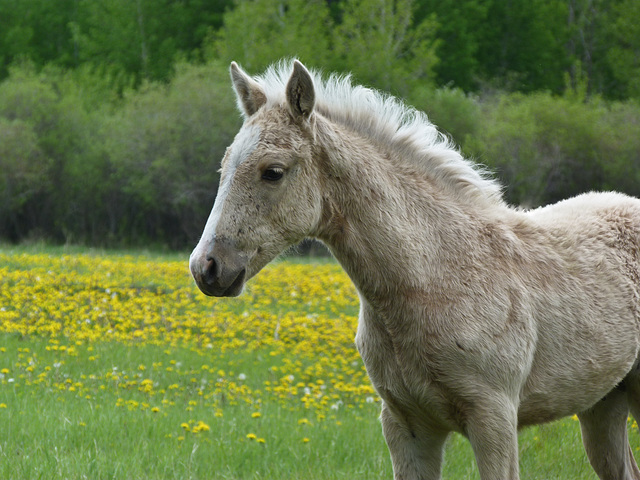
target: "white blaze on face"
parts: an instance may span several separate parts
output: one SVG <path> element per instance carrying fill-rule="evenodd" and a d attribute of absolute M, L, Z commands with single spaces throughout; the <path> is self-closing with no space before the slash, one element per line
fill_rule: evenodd
<path fill-rule="evenodd" d="M 193 262 L 206 261 L 207 252 L 211 250 L 217 226 L 223 211 L 224 205 L 232 184 L 237 169 L 240 164 L 250 156 L 257 146 L 260 138 L 260 128 L 255 125 L 250 125 L 242 128 L 238 133 L 229 149 L 224 179 L 220 183 L 214 205 L 206 224 L 200 240 L 191 255 L 190 262 L 193 266 Z"/>

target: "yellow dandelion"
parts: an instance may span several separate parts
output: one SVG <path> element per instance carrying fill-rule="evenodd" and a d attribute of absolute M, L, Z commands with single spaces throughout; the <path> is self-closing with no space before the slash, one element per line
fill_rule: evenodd
<path fill-rule="evenodd" d="M 261 417 L 261 413 L 259 412 L 253 412 L 251 415 L 252 418 L 257 418 Z"/>
<path fill-rule="evenodd" d="M 303 443 L 307 443 L 311 440 L 309 438 L 305 437 L 302 440 Z"/>
<path fill-rule="evenodd" d="M 250 433 L 246 435 L 246 438 L 250 440 L 254 440 L 258 438 L 257 437 L 254 433 Z"/>
<path fill-rule="evenodd" d="M 192 431 L 195 433 L 209 431 L 210 429 L 209 425 L 208 425 L 202 421 L 200 421 L 193 427 Z"/>

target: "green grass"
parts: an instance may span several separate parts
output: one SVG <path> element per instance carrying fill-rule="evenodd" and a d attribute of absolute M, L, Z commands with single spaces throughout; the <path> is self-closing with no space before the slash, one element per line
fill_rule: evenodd
<path fill-rule="evenodd" d="M 215 301 L 198 294 L 187 274 L 184 256 L 75 250 L 12 248 L 0 248 L 0 317 L 18 312 L 25 323 L 37 325 L 28 334 L 18 331 L 0 333 L 0 479 L 309 479 L 392 479 L 391 465 L 378 419 L 380 404 L 369 389 L 352 341 L 358 301 L 340 270 L 329 262 L 308 265 L 284 261 L 255 279 L 240 299 Z M 567 419 L 520 432 L 521 479 L 596 479 L 582 449 L 578 421 Z M 445 455 L 444 479 L 479 479 L 470 445 L 461 435 L 451 435 Z M 96 338 L 89 335 L 84 318 L 96 306 L 105 309 L 109 326 L 129 325 L 127 315 L 138 319 L 113 339 L 103 330 Z M 628 423 L 633 451 L 640 452 L 640 438 L 635 422 Z M 90 297 L 89 309 L 78 317 L 84 288 L 99 292 Z M 60 327 L 47 334 L 47 321 Z M 172 311 L 173 304 L 186 297 L 184 303 Z M 299 282 L 303 296 L 292 289 Z M 331 289 L 343 293 L 330 298 Z M 162 323 L 150 322 L 160 314 Z"/>
<path fill-rule="evenodd" d="M 234 401 L 223 406 L 223 417 L 216 417 L 189 385 L 194 371 L 200 370 L 206 359 L 191 350 L 114 344 L 96 344 L 92 348 L 80 346 L 76 357 L 63 357 L 46 350 L 50 342 L 4 335 L 2 364 L 7 365 L 7 356 L 30 349 L 23 359 L 38 352 L 39 363 L 52 366 L 64 361 L 50 383 L 35 388 L 16 381 L 2 385 L 0 403 L 12 406 L 0 409 L 0 479 L 66 478 L 71 479 L 190 479 L 209 478 L 232 479 L 390 479 L 393 475 L 378 421 L 378 405 L 370 405 L 337 412 L 333 421 L 317 422 L 304 407 L 294 405 L 284 406 L 274 402 L 256 406 L 244 401 Z M 595 479 L 582 450 L 577 421 L 569 420 L 527 429 L 520 436 L 522 479 Z M 154 381 L 163 385 L 180 385 L 181 392 L 152 398 L 135 388 L 116 388 L 105 379 L 105 372 L 116 370 L 136 377 L 139 366 L 161 362 L 170 365 L 181 364 L 182 371 L 167 372 L 164 368 L 155 369 Z M 468 441 L 454 434 L 447 445 L 444 479 L 479 479 Z M 257 387 L 267 375 L 258 355 L 228 355 L 225 365 L 245 374 Z M 200 420 L 209 426 L 209 431 L 197 433 L 187 432 L 181 425 L 186 423 L 192 428 Z M 74 391 L 58 388 L 70 378 L 71 384 L 84 383 Z M 262 443 L 247 438 L 251 433 L 262 439 Z M 159 407 L 159 412 L 152 412 L 153 405 Z M 258 410 L 261 417 L 251 417 Z"/>
<path fill-rule="evenodd" d="M 46 349 L 48 341 L 3 335 L 1 362 L 15 372 L 29 358 L 37 357 L 39 365 L 52 366 L 48 380 L 39 384 L 27 384 L 25 379 L 2 384 L 0 403 L 9 407 L 0 409 L 0 479 L 65 478 L 220 478 L 228 479 L 263 478 L 374 478 L 389 465 L 377 418 L 377 405 L 366 404 L 359 408 L 335 412 L 331 419 L 318 422 L 313 412 L 294 402 L 283 406 L 280 402 L 258 403 L 243 397 L 219 399 L 219 408 L 211 409 L 197 392 L 204 378 L 209 376 L 201 368 L 209 361 L 199 353 L 183 348 L 168 349 L 157 346 L 126 346 L 114 343 L 76 346 L 75 357 Z M 225 366 L 227 379 L 237 379 L 242 372 L 254 392 L 270 375 L 262 363 L 259 353 L 234 353 L 218 359 L 216 367 Z M 131 387 L 126 386 L 128 379 L 149 378 L 167 391 L 150 395 L 139 390 L 139 380 Z M 205 422 L 210 429 L 196 433 L 185 430 L 184 423 L 191 431 L 198 422 Z M 122 375 L 115 381 L 110 372 Z"/>

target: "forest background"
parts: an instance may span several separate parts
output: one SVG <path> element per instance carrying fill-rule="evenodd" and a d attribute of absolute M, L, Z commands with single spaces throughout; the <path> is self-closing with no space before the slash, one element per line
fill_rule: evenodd
<path fill-rule="evenodd" d="M 233 59 L 254 75 L 281 57 L 296 57 L 312 68 L 353 74 L 354 81 L 394 94 L 428 114 L 431 120 L 452 137 L 466 156 L 488 166 L 503 181 L 508 202 L 532 208 L 589 190 L 613 189 L 640 196 L 640 0 L 159 0 L 0 0 L 0 240 L 16 242 L 32 240 L 105 246 L 146 246 L 189 250 L 197 241 L 216 195 L 219 162 L 241 123 L 227 72 Z"/>

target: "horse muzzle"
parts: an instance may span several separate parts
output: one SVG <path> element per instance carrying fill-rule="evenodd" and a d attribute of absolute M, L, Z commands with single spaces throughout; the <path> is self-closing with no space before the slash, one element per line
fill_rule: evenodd
<path fill-rule="evenodd" d="M 200 253 L 197 247 L 192 254 L 190 261 L 190 269 L 198 287 L 205 295 L 220 297 L 236 297 L 242 292 L 247 275 L 248 255 L 236 249 L 231 241 L 223 237 L 215 239 L 212 247 L 208 252 Z"/>

